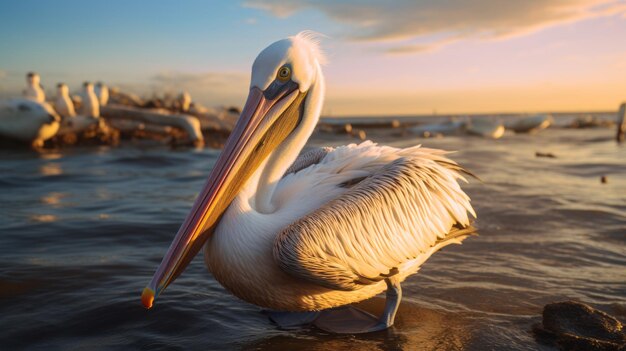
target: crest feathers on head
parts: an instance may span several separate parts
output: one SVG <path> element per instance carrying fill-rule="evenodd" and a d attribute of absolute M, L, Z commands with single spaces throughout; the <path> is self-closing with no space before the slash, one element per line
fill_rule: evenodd
<path fill-rule="evenodd" d="M 327 36 L 317 32 L 309 30 L 305 30 L 298 33 L 298 34 L 289 38 L 308 48 L 313 54 L 317 59 L 320 64 L 327 64 L 327 59 L 325 54 L 321 48 L 320 43 L 322 38 L 327 38 Z"/>

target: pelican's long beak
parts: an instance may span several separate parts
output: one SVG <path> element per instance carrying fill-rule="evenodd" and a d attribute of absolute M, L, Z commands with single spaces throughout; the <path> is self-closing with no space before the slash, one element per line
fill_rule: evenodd
<path fill-rule="evenodd" d="M 224 148 L 185 221 L 180 228 L 150 283 L 142 292 L 142 303 L 147 308 L 151 307 L 155 298 L 172 282 L 180 275 L 195 256 L 214 230 L 220 218 L 249 178 L 266 158 L 299 124 L 306 92 L 300 92 L 296 83 L 290 81 L 286 83 L 273 82 L 265 91 L 252 87 L 240 117 Z"/>

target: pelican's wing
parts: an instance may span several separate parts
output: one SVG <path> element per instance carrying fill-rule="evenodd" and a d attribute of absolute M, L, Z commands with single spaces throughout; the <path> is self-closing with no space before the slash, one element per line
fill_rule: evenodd
<path fill-rule="evenodd" d="M 288 168 L 285 174 L 295 173 L 314 164 L 318 163 L 329 153 L 335 149 L 328 147 L 317 147 L 310 150 L 299 155 L 292 165 Z"/>
<path fill-rule="evenodd" d="M 421 149 L 419 156 L 399 158 L 387 164 L 370 176 L 354 184 L 349 182 L 350 188 L 342 195 L 285 228 L 277 237 L 274 248 L 274 257 L 281 268 L 290 275 L 310 281 L 331 289 L 354 290 L 364 285 L 376 283 L 386 277 L 397 273 L 403 264 L 410 264 L 423 254 L 429 255 L 441 246 L 442 241 L 455 236 L 455 228 L 469 226 L 468 212 L 475 216 L 468 197 L 459 186 L 458 179 L 465 180 L 461 174 L 464 170 L 437 150 Z"/>

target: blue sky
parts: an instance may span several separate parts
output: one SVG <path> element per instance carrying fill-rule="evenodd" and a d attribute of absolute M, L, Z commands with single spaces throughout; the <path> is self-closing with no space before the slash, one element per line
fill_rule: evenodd
<path fill-rule="evenodd" d="M 512 3 L 490 0 L 436 2 L 404 0 L 385 2 L 371 0 L 355 1 L 298 0 L 290 1 L 108 1 L 104 2 L 23 0 L 0 3 L 0 96 L 10 96 L 21 90 L 25 72 L 33 70 L 40 73 L 45 87 L 50 88 L 62 80 L 77 89 L 83 80 L 99 80 L 142 94 L 165 90 L 175 92 L 185 89 L 197 100 L 208 105 L 241 105 L 246 96 L 251 64 L 258 52 L 270 43 L 305 29 L 311 29 L 331 36 L 323 44 L 331 62 L 325 69 L 328 83 L 327 113 L 342 115 L 431 113 L 434 109 L 441 113 L 554 110 L 613 109 L 626 95 L 626 1 L 605 0 L 532 0 Z"/>

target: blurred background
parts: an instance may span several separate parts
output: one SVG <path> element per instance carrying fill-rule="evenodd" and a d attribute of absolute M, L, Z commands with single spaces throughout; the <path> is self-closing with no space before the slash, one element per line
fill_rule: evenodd
<path fill-rule="evenodd" d="M 354 115 L 596 111 L 615 110 L 623 99 L 626 86 L 626 2 L 611 0 L 594 0 L 501 2 L 488 0 L 432 2 L 412 1 L 244 1 L 112 1 L 89 3 L 78 1 L 45 2 L 27 0 L 0 3 L 0 95 L 7 97 L 23 90 L 25 72 L 35 71 L 42 75 L 42 85 L 52 94 L 57 82 L 64 82 L 76 91 L 85 80 L 101 81 L 139 95 L 185 90 L 204 105 L 241 105 L 246 97 L 251 64 L 259 51 L 273 41 L 306 29 L 314 30 L 329 37 L 322 42 L 330 63 L 325 67 L 328 91 L 324 115 L 335 116 Z"/>

